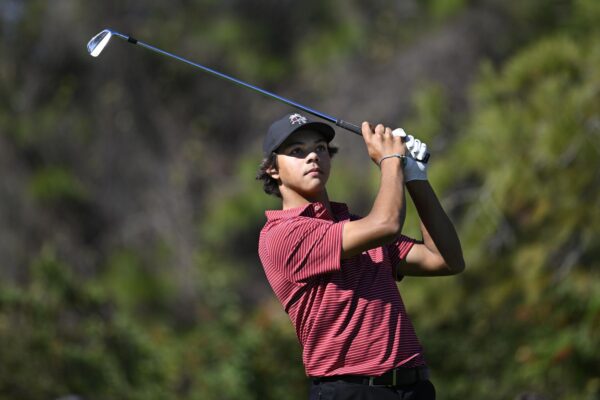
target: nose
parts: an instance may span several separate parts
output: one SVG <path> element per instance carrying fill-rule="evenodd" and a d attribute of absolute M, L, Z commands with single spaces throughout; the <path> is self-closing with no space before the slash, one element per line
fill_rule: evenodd
<path fill-rule="evenodd" d="M 319 157 L 316 151 L 315 150 L 311 150 L 306 157 L 306 162 L 308 163 L 317 162 L 319 161 Z"/>

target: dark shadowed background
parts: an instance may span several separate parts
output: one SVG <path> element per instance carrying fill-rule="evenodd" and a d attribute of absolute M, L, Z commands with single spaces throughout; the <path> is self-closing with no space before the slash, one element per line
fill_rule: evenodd
<path fill-rule="evenodd" d="M 262 137 L 270 122 L 291 110 L 286 106 L 182 64 L 115 39 L 97 60 L 89 56 L 84 45 L 106 26 L 353 123 L 383 122 L 423 138 L 431 148 L 430 179 L 459 230 L 467 263 L 467 271 L 457 277 L 404 280 L 398 285 L 423 343 L 440 399 L 600 399 L 600 29 L 600 3 L 595 0 L 423 0 L 375 1 L 205 0 L 154 1 L 0 0 L 0 399 L 305 399 L 308 392 L 295 332 L 268 286 L 256 253 L 258 233 L 264 221 L 264 209 L 278 207 L 255 180 Z M 335 141 L 340 148 L 329 187 L 331 199 L 347 201 L 357 213 L 368 213 L 378 182 L 376 169 L 369 160 L 360 137 L 339 129 Z M 411 206 L 405 232 L 418 237 L 418 222 Z"/>

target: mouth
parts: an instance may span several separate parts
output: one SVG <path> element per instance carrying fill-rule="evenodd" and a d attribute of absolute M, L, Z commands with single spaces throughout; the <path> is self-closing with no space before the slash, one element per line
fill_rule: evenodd
<path fill-rule="evenodd" d="M 305 171 L 305 175 L 316 175 L 321 174 L 323 173 L 321 169 L 317 167 L 313 167 L 315 168 L 312 168 L 306 172 Z"/>

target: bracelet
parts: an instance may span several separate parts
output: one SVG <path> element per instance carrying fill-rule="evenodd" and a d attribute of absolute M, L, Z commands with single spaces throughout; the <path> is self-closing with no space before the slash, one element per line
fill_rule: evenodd
<path fill-rule="evenodd" d="M 406 156 L 398 153 L 394 153 L 394 154 L 387 155 L 381 158 L 378 163 L 379 167 L 381 167 L 381 163 L 386 159 L 391 158 L 397 158 L 401 159 L 401 163 L 403 167 L 406 165 Z"/>

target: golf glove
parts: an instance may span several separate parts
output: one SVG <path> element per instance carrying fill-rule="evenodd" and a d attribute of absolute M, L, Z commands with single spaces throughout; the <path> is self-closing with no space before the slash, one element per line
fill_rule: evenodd
<path fill-rule="evenodd" d="M 423 159 L 427 153 L 427 145 L 411 135 L 407 135 L 405 131 L 401 128 L 397 128 L 391 133 L 395 136 L 399 136 L 405 138 L 405 144 L 409 153 L 409 157 L 406 158 L 406 164 L 404 168 L 405 179 L 405 183 L 414 180 L 427 180 L 427 164 L 417 160 Z"/>

